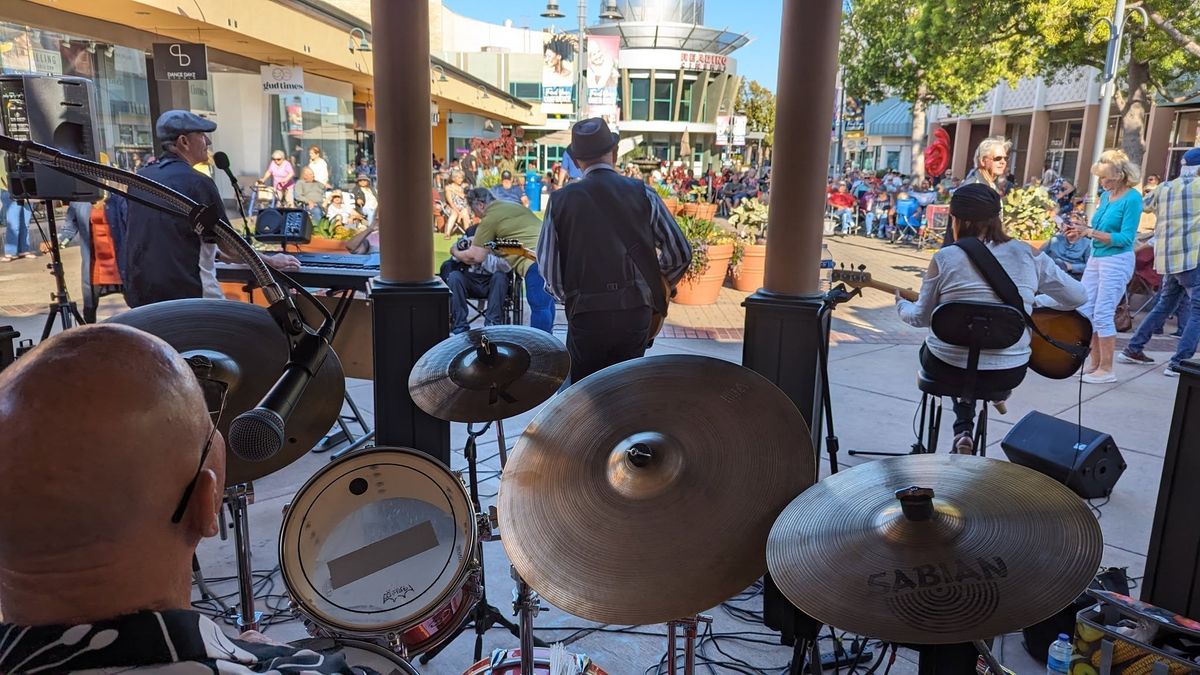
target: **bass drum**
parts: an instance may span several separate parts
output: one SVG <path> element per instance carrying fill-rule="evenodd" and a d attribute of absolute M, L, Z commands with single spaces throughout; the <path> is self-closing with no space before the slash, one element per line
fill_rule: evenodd
<path fill-rule="evenodd" d="M 522 674 L 520 670 L 521 649 L 497 650 L 493 652 L 490 658 L 481 660 L 465 671 L 463 675 L 547 675 L 551 674 L 550 661 L 551 648 L 534 648 L 534 674 Z M 574 672 L 586 675 L 608 675 L 605 671 L 592 662 L 587 656 L 578 654 L 570 654 L 576 665 Z"/>
<path fill-rule="evenodd" d="M 477 516 L 461 480 L 441 463 L 418 451 L 405 448 L 379 447 L 350 454 L 322 468 L 299 489 L 284 516 L 279 539 L 279 556 L 284 584 L 298 611 L 323 630 L 316 634 L 376 637 L 395 635 L 410 657 L 440 644 L 460 626 L 479 596 Z"/>
<path fill-rule="evenodd" d="M 368 668 L 382 675 L 420 675 L 413 667 L 394 653 L 379 645 L 370 642 L 350 639 L 320 638 L 310 638 L 292 642 L 290 646 L 315 652 L 325 657 L 336 655 L 341 656 L 350 667 Z"/>

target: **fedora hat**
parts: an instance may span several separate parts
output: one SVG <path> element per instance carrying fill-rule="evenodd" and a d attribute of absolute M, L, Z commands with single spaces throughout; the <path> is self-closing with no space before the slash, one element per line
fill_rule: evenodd
<path fill-rule="evenodd" d="M 618 134 L 611 132 L 606 122 L 601 118 L 588 118 L 578 122 L 571 128 L 571 135 L 572 139 L 568 151 L 575 160 L 590 160 L 606 155 L 618 142 L 619 138 Z"/>

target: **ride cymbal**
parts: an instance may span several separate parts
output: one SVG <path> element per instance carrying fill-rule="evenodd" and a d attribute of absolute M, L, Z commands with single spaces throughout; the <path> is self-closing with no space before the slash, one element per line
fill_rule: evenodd
<path fill-rule="evenodd" d="M 255 407 L 282 374 L 289 357 L 288 339 L 264 307 L 244 303 L 211 299 L 184 299 L 151 304 L 122 313 L 106 321 L 132 326 L 161 338 L 185 357 L 205 357 L 215 364 L 212 377 L 229 383 L 218 429 L 228 439 L 228 426 L 236 416 Z M 345 388 L 343 372 L 336 354 L 330 349 L 320 369 L 306 388 L 303 396 L 288 420 L 285 429 L 285 443 L 278 453 L 260 463 L 245 460 L 227 450 L 226 487 L 256 480 L 287 466 L 305 454 L 329 431 L 342 407 Z"/>
<path fill-rule="evenodd" d="M 529 326 L 488 326 L 452 336 L 434 346 L 417 361 L 409 375 L 409 391 L 413 400 L 423 411 L 439 419 L 456 422 L 484 422 L 507 419 L 532 409 L 554 396 L 570 371 L 570 358 L 564 345 L 550 334 Z"/>
<path fill-rule="evenodd" d="M 669 621 L 704 611 L 740 592 L 766 571 L 764 549 L 772 521 L 788 502 L 816 479 L 815 456 L 807 425 L 796 407 L 779 388 L 752 370 L 724 361 L 700 356 L 672 355 L 636 359 L 609 367 L 572 386 L 541 410 L 518 441 L 503 472 L 498 498 L 501 537 L 510 560 L 523 579 L 550 603 L 581 618 L 609 624 L 645 624 Z"/>
<path fill-rule="evenodd" d="M 1101 528 L 1085 503 L 1069 489 L 1037 471 L 999 460 L 973 456 L 920 454 L 869 462 L 829 476 L 790 503 L 772 528 L 767 548 L 768 567 L 776 584 L 794 605 L 823 623 L 858 634 L 907 644 L 945 644 L 987 639 L 1034 624 L 1066 606 L 1085 589 L 1099 568 L 1103 546 Z"/>

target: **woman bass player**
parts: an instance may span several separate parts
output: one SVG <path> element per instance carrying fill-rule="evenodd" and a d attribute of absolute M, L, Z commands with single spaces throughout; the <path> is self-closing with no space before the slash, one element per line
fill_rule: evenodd
<path fill-rule="evenodd" d="M 1026 314 L 1033 310 L 1035 296 L 1047 296 L 1057 309 L 1070 310 L 1083 305 L 1087 298 L 1083 286 L 1061 269 L 1047 256 L 1037 253 L 1029 245 L 1006 236 L 1001 220 L 1001 198 L 993 189 L 981 184 L 962 186 L 953 195 L 950 205 L 954 241 L 973 239 L 985 246 L 966 244 L 990 253 L 1017 288 Z M 947 302 L 1001 302 L 1000 297 L 961 244 L 944 247 L 935 253 L 928 268 L 918 299 L 914 302 L 903 300 L 897 292 L 897 309 L 902 320 L 916 327 L 928 327 L 936 307 Z M 977 384 L 984 389 L 1013 389 L 1024 379 L 1031 353 L 1029 331 L 1025 332 L 1015 343 L 1005 349 L 981 351 Z M 920 351 L 921 368 L 935 380 L 951 383 L 964 383 L 967 373 L 968 348 L 947 344 L 931 332 Z M 955 399 L 954 452 L 970 454 L 974 452 L 972 432 L 976 401 Z"/>

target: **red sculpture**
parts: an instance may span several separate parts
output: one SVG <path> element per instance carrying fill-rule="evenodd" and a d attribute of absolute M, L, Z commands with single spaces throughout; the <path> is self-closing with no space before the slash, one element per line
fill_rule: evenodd
<path fill-rule="evenodd" d="M 924 152 L 925 160 L 925 171 L 927 176 L 933 178 L 942 176 L 949 167 L 951 154 L 950 137 L 943 127 L 937 127 L 933 133 L 934 139 L 926 148 Z"/>

